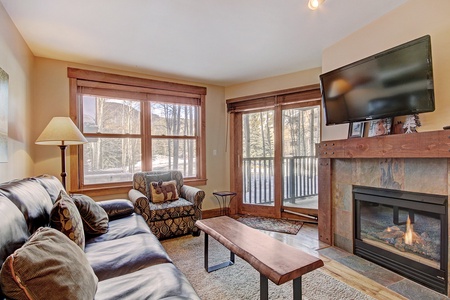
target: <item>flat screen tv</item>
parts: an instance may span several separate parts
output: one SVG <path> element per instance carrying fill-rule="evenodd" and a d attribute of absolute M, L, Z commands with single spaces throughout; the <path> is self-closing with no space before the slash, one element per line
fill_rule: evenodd
<path fill-rule="evenodd" d="M 350 64 L 320 75 L 322 101 L 327 125 L 331 125 L 405 115 L 415 114 L 434 111 L 435 107 L 430 35 L 427 35 Z"/>

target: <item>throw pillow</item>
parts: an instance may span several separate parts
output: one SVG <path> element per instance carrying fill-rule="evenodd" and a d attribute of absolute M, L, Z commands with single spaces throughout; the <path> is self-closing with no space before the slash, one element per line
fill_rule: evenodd
<path fill-rule="evenodd" d="M 125 217 L 130 215 L 134 213 L 134 207 L 133 203 L 129 200 L 125 199 L 115 199 L 111 200 L 106 200 L 98 202 L 96 203 L 100 206 L 105 210 L 109 218 L 109 220 L 113 220 Z"/>
<path fill-rule="evenodd" d="M 63 233 L 73 241 L 82 249 L 84 250 L 85 244 L 85 239 L 82 220 L 79 212 L 76 206 L 70 197 L 66 193 L 62 189 L 51 211 L 50 216 L 50 223 L 51 227 L 55 228 Z"/>
<path fill-rule="evenodd" d="M 60 232 L 54 229 L 47 227 L 41 227 L 32 235 L 26 243 L 7 258 L 0 272 L 0 276 L 1 288 L 5 296 L 9 299 L 89 299 L 94 299 L 97 287 L 98 280 L 83 251 Z"/>
<path fill-rule="evenodd" d="M 72 195 L 72 199 L 76 206 L 79 212 L 82 219 L 85 234 L 96 235 L 103 234 L 107 232 L 109 227 L 109 221 L 108 216 L 105 210 L 96 203 L 93 199 L 86 195 L 76 194 Z"/>
<path fill-rule="evenodd" d="M 178 193 L 176 187 L 176 182 L 177 181 L 174 180 L 166 182 L 161 181 L 157 182 L 152 182 L 150 188 L 151 186 L 152 202 L 155 203 L 159 203 L 164 202 L 170 200 L 175 200 L 179 198 Z"/>
<path fill-rule="evenodd" d="M 162 174 L 155 173 L 157 174 L 154 173 L 150 174 L 146 174 L 145 177 L 145 183 L 147 196 L 149 201 L 152 201 L 152 194 L 151 189 L 150 187 L 152 182 L 167 181 L 168 181 L 172 180 L 172 176 L 171 173 L 160 173 Z"/>

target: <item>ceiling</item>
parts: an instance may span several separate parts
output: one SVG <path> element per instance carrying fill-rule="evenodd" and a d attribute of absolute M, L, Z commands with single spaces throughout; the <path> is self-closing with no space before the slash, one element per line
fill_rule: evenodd
<path fill-rule="evenodd" d="M 91 65 L 107 67 L 172 78 L 225 86 L 317 67 L 321 66 L 322 51 L 348 35 L 406 2 L 406 0 L 326 0 L 323 5 L 313 12 L 307 8 L 307 0 L 75 0 L 0 0 L 29 47 L 35 56 Z"/>

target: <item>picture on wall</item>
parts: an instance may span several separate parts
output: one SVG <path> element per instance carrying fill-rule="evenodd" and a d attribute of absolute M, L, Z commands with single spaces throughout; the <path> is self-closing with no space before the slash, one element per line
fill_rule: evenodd
<path fill-rule="evenodd" d="M 7 73 L 0 67 L 0 163 L 8 162 L 8 91 L 9 77 Z"/>
<path fill-rule="evenodd" d="M 391 134 L 390 133 L 392 125 L 392 119 L 394 118 L 383 118 L 385 119 L 371 120 L 369 124 L 370 124 L 368 135 L 369 137 L 385 135 Z"/>

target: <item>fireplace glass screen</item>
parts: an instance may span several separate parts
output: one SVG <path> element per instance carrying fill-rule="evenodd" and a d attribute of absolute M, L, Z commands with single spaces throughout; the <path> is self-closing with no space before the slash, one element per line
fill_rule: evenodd
<path fill-rule="evenodd" d="M 360 209 L 360 237 L 364 242 L 409 258 L 435 268 L 440 268 L 441 234 L 441 222 L 439 214 L 423 212 L 412 209 L 400 208 L 387 205 L 362 202 Z"/>
<path fill-rule="evenodd" d="M 353 188 L 353 193 L 355 204 L 355 227 L 354 250 L 355 254 L 376 263 L 415 281 L 442 293 L 446 294 L 448 277 L 447 272 L 448 251 L 447 224 L 447 196 L 407 192 L 392 190 L 358 186 Z"/>

